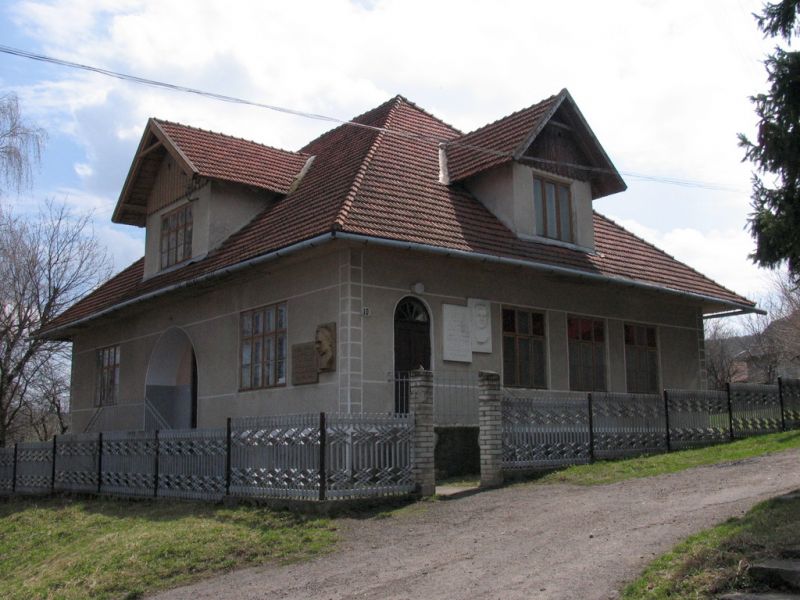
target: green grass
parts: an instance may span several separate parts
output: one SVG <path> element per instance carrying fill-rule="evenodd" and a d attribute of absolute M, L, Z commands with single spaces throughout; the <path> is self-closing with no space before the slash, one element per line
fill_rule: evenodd
<path fill-rule="evenodd" d="M 775 499 L 759 504 L 743 517 L 732 519 L 718 526 L 690 537 L 671 551 L 652 562 L 639 579 L 627 586 L 622 595 L 623 600 L 701 599 L 709 599 L 727 591 L 758 589 L 747 575 L 747 565 L 764 558 L 779 557 L 788 552 L 797 551 L 800 538 L 800 498 L 788 499 Z"/>
<path fill-rule="evenodd" d="M 230 508 L 202 504 L 157 501 L 73 500 L 58 498 L 39 500 L 13 500 L 0 505 L 0 594 L 5 600 L 54 599 L 133 599 L 155 590 L 171 587 L 227 570 L 270 561 L 296 561 L 330 550 L 335 542 L 335 529 L 328 520 L 249 506 Z"/>
<path fill-rule="evenodd" d="M 699 466 L 740 460 L 800 447 L 800 430 L 753 437 L 725 444 L 638 458 L 608 461 L 601 461 L 591 464 L 574 466 L 540 476 L 535 481 L 546 483 L 567 483 L 581 485 L 595 485 L 608 484 L 629 479 L 672 473 Z"/>

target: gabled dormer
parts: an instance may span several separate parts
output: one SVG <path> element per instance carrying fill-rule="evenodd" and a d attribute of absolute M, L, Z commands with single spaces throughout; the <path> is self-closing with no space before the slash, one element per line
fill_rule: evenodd
<path fill-rule="evenodd" d="M 569 246 L 593 252 L 595 248 L 592 215 L 592 200 L 626 190 L 626 185 L 594 135 L 566 89 L 555 96 L 443 144 L 440 153 L 441 179 L 444 184 L 465 186 L 502 222 L 521 238 Z"/>
<path fill-rule="evenodd" d="M 273 148 L 245 140 L 165 121 L 149 119 L 112 218 L 114 222 L 146 227 L 144 278 L 181 266 L 204 257 L 271 203 L 277 201 L 295 188 L 313 160 L 313 156 Z"/>

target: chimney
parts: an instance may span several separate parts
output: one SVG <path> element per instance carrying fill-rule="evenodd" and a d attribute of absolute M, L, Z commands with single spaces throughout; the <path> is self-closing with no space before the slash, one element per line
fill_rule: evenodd
<path fill-rule="evenodd" d="M 446 142 L 440 142 L 439 147 L 439 164 L 440 168 L 439 175 L 439 182 L 446 185 L 450 183 L 447 159 L 446 150 Z"/>

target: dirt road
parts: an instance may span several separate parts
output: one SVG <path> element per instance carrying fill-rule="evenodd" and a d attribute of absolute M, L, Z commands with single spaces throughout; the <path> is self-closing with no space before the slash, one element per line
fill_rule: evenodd
<path fill-rule="evenodd" d="M 613 599 L 625 582 L 637 576 L 647 562 L 686 536 L 743 512 L 762 499 L 800 488 L 800 451 L 789 452 L 675 474 L 594 487 L 559 485 L 519 485 L 454 500 L 418 504 L 389 519 L 340 520 L 342 541 L 333 554 L 303 564 L 260 567 L 232 573 L 157 596 L 158 600 L 253 599 L 415 599 Z"/>

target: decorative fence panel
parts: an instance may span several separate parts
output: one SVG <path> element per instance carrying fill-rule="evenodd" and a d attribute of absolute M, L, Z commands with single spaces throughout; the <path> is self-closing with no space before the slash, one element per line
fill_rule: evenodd
<path fill-rule="evenodd" d="M 12 447 L 0 448 L 0 495 L 4 495 L 11 494 L 14 490 L 15 450 L 13 446 Z"/>
<path fill-rule="evenodd" d="M 192 430 L 164 430 L 158 432 L 158 463 L 157 496 L 210 500 L 220 500 L 226 493 L 226 470 L 227 440 L 226 429 L 194 429 Z"/>
<path fill-rule="evenodd" d="M 39 494 L 50 493 L 52 489 L 53 453 L 53 441 L 46 442 L 29 442 L 17 444 L 16 491 L 29 494 Z"/>
<path fill-rule="evenodd" d="M 103 433 L 101 467 L 101 493 L 126 496 L 155 496 L 157 440 L 155 432 L 135 431 L 123 431 Z"/>
<path fill-rule="evenodd" d="M 783 405 L 783 409 L 785 428 L 790 429 L 800 428 L 800 380 L 796 379 L 781 379 L 781 390 Z"/>
<path fill-rule="evenodd" d="M 591 439 L 587 398 L 584 393 L 548 391 L 525 391 L 525 397 L 504 397 L 502 401 L 502 429 L 503 449 L 502 464 L 504 469 L 527 468 L 543 468 L 587 462 L 591 459 Z M 515 393 L 506 390 L 506 395 Z"/>
<path fill-rule="evenodd" d="M 666 403 L 669 419 L 670 445 L 672 449 L 683 449 L 721 443 L 730 440 L 730 426 L 727 393 L 720 391 L 680 390 L 666 390 Z"/>
<path fill-rule="evenodd" d="M 611 458 L 662 452 L 666 450 L 666 429 L 664 405 L 661 397 L 656 395 L 605 393 L 592 393 L 592 416 L 594 447 L 594 453 L 596 458 Z"/>
<path fill-rule="evenodd" d="M 413 443 L 414 427 L 413 416 L 408 414 L 371 415 L 334 414 L 326 416 L 326 456 L 325 460 L 326 486 L 326 497 L 339 499 L 366 496 L 377 496 L 409 493 L 414 490 L 413 463 Z"/>
<path fill-rule="evenodd" d="M 313 500 L 319 498 L 320 416 L 315 414 L 283 416 L 235 418 L 231 420 L 230 494 L 237 496 L 291 498 Z"/>
<path fill-rule="evenodd" d="M 781 408 L 778 386 L 772 385 L 747 384 L 730 384 L 730 396 L 733 426 L 733 436 L 739 438 L 781 431 L 782 427 Z"/>
<path fill-rule="evenodd" d="M 56 457 L 54 489 L 61 491 L 88 492 L 96 492 L 98 488 L 98 481 L 99 471 L 98 466 L 100 433 L 76 433 L 58 436 L 56 446 Z"/>

